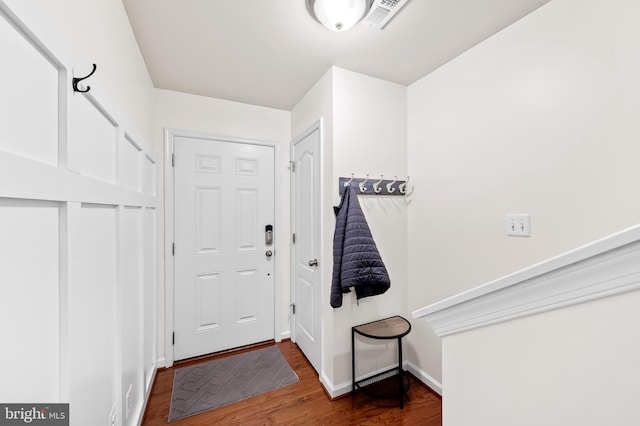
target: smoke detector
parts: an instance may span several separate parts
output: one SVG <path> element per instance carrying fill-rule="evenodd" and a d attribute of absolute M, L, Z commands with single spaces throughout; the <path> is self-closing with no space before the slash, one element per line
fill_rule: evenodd
<path fill-rule="evenodd" d="M 384 27 L 401 8 L 406 4 L 408 0 L 374 0 L 372 3 L 368 13 L 364 17 L 361 22 L 365 23 L 374 28 L 383 29 Z"/>

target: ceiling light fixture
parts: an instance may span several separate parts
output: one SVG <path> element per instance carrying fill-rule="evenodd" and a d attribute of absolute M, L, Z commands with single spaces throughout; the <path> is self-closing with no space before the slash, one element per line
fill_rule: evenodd
<path fill-rule="evenodd" d="M 307 7 L 311 15 L 324 26 L 330 30 L 340 32 L 348 30 L 360 21 L 371 6 L 370 0 L 307 0 Z"/>

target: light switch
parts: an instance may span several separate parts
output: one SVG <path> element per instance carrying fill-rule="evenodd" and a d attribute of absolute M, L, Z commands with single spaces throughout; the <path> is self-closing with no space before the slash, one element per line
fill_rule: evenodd
<path fill-rule="evenodd" d="M 508 236 L 530 237 L 531 235 L 530 214 L 506 214 L 506 232 Z"/>

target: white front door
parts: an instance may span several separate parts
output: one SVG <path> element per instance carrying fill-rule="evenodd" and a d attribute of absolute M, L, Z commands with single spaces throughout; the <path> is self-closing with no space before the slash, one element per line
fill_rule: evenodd
<path fill-rule="evenodd" d="M 320 129 L 319 124 L 293 143 L 293 155 L 294 167 L 292 187 L 293 193 L 293 230 L 295 237 L 293 248 L 293 288 L 295 310 L 294 321 L 294 339 L 317 372 L 320 372 L 321 341 L 320 274 L 320 155 Z"/>
<path fill-rule="evenodd" d="M 267 241 L 265 232 L 274 222 L 274 147 L 242 143 L 183 137 L 175 137 L 174 206 L 175 222 L 174 359 L 178 360 L 263 341 L 274 339 L 274 240 Z"/>

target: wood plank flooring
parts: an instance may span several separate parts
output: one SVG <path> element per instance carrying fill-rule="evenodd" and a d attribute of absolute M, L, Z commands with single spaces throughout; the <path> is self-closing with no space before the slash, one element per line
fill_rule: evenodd
<path fill-rule="evenodd" d="M 358 391 L 354 397 L 348 396 L 331 401 L 321 386 L 316 372 L 295 344 L 288 340 L 277 344 L 292 368 L 300 379 L 298 383 L 216 409 L 179 421 L 168 423 L 174 368 L 159 369 L 142 425 L 146 426 L 169 425 L 175 426 L 277 425 L 408 425 L 441 426 L 441 398 L 414 377 L 410 377 L 411 386 L 405 397 L 405 408 L 400 410 L 396 400 L 373 399 Z"/>

